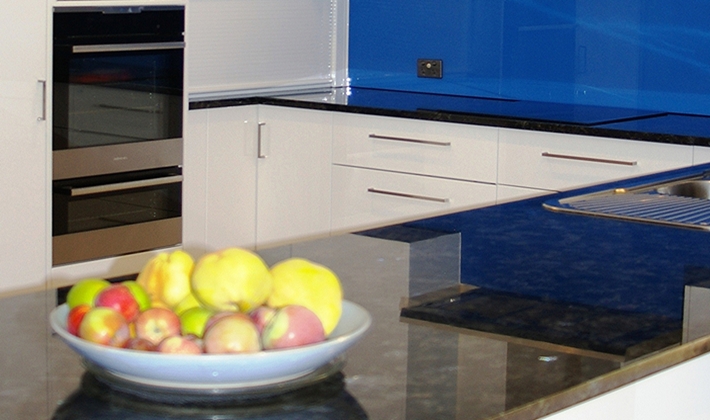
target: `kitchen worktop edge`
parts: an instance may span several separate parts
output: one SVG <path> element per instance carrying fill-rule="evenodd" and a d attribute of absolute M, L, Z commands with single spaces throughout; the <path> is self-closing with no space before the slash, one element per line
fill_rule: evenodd
<path fill-rule="evenodd" d="M 606 127 L 620 124 L 580 124 L 572 122 L 549 121 L 521 116 L 507 116 L 460 111 L 432 110 L 419 109 L 413 110 L 375 104 L 367 105 L 356 105 L 348 103 L 336 103 L 319 99 L 317 95 L 297 93 L 271 96 L 254 96 L 216 99 L 190 100 L 189 109 L 195 110 L 250 105 L 268 105 L 348 113 L 472 125 L 589 136 L 672 144 L 696 146 L 710 146 L 710 130 L 708 136 L 692 135 Z M 651 114 L 649 120 L 666 117 L 672 115 L 681 118 L 706 117 L 702 116 L 686 116 L 661 112 Z M 330 94 L 340 89 L 336 96 L 347 98 L 349 90 L 343 91 L 344 87 L 321 93 Z M 433 98 L 439 98 L 443 95 L 429 94 Z M 382 91 L 377 94 L 385 96 L 389 93 Z M 620 121 L 622 127 L 625 121 Z"/>

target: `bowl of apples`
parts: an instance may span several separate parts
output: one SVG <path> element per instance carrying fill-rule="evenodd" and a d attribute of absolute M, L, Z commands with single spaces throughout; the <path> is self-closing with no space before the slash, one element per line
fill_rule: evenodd
<path fill-rule="evenodd" d="M 174 274 L 179 271 L 165 263 L 166 270 L 155 270 L 155 261 L 150 261 L 135 280 L 111 283 L 103 279 L 82 279 L 69 290 L 67 302 L 55 308 L 50 315 L 50 325 L 57 335 L 94 370 L 99 369 L 116 378 L 145 386 L 192 390 L 245 390 L 296 381 L 309 375 L 338 359 L 366 333 L 372 322 L 370 314 L 361 305 L 342 299 L 334 304 L 331 300 L 320 305 L 323 288 L 341 286 L 330 277 L 322 284 L 310 270 L 304 284 L 312 282 L 313 293 L 294 292 L 288 289 L 305 280 L 293 277 L 293 269 L 280 281 L 277 271 L 267 270 L 272 278 L 267 297 L 247 302 L 243 299 L 230 307 L 215 305 L 215 298 L 234 303 L 234 299 L 225 299 L 224 283 L 240 289 L 242 281 L 234 276 L 251 276 L 250 272 L 229 266 L 223 270 L 230 274 L 215 287 L 200 289 L 194 275 L 199 274 L 200 262 L 192 268 L 189 263 L 181 275 Z M 174 277 L 181 277 L 180 282 L 189 284 L 186 296 L 178 297 L 179 303 L 168 304 L 168 295 L 177 295 Z M 170 281 L 154 281 L 158 272 L 170 273 Z M 220 278 L 220 270 L 210 272 L 210 278 Z M 277 289 L 285 287 L 288 293 L 279 295 Z M 211 300 L 207 291 L 219 290 Z M 294 296 L 292 301 L 282 299 L 285 295 Z"/>

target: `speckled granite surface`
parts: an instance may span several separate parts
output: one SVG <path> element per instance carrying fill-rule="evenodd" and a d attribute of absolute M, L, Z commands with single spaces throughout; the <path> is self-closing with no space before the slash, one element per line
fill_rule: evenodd
<path fill-rule="evenodd" d="M 296 419 L 391 419 L 488 418 L 537 419 L 710 351 L 710 237 L 708 233 L 552 213 L 541 208 L 541 198 L 501 206 L 464 212 L 359 234 L 350 234 L 260 251 L 269 264 L 290 256 L 302 256 L 330 266 L 341 278 L 346 298 L 364 306 L 375 319 L 369 333 L 348 352 L 343 370 L 316 386 L 285 395 L 246 402 L 239 398 L 212 404 L 155 403 L 100 386 L 84 369 L 78 357 L 48 330 L 47 316 L 56 303 L 56 290 L 0 298 L 0 361 L 2 368 L 0 411 L 2 418 L 111 419 L 205 418 Z"/>

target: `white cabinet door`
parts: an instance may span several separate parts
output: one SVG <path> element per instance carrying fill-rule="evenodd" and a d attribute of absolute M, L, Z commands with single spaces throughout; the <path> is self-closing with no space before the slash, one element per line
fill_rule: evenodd
<path fill-rule="evenodd" d="M 497 187 L 496 204 L 502 204 L 534 197 L 556 193 L 553 191 L 531 188 L 525 187 L 519 187 L 503 185 L 498 185 Z"/>
<path fill-rule="evenodd" d="M 507 129 L 500 129 L 499 145 L 498 184 L 553 190 L 557 191 L 619 179 L 628 178 L 692 165 L 693 157 L 692 147 L 679 145 L 554 133 Z"/>
<path fill-rule="evenodd" d="M 45 0 L 5 1 L 0 19 L 0 100 L 0 191 L 2 195 L 0 202 L 0 247 L 4 255 L 0 259 L 0 293 L 7 290 L 43 286 L 48 275 L 49 234 L 48 164 L 49 154 L 48 127 L 46 117 L 48 112 L 46 83 L 47 77 L 47 5 Z"/>
<path fill-rule="evenodd" d="M 257 247 L 267 247 L 316 236 L 327 235 L 330 230 L 331 153 L 332 149 L 332 113 L 328 112 L 268 106 L 259 106 L 259 137 L 257 141 L 257 235 Z"/>
<path fill-rule="evenodd" d="M 207 251 L 234 246 L 254 248 L 256 243 L 256 137 L 257 106 L 243 106 L 194 111 L 189 112 L 187 135 L 185 149 L 184 180 L 185 247 L 199 254 L 202 247 Z"/>
<path fill-rule="evenodd" d="M 185 248 L 197 254 L 207 251 L 233 246 L 249 248 L 265 247 L 328 234 L 330 229 L 330 194 L 331 114 L 326 112 L 254 105 L 189 111 L 184 170 L 185 175 L 184 188 Z"/>
<path fill-rule="evenodd" d="M 339 233 L 396 223 L 477 207 L 495 204 L 496 194 L 496 185 L 464 181 L 337 165 L 333 165 L 332 232 Z"/>

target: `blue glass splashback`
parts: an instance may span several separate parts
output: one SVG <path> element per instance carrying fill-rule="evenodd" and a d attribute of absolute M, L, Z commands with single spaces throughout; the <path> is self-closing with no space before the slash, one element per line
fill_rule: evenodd
<path fill-rule="evenodd" d="M 710 115 L 710 2 L 703 0 L 446 0 L 350 0 L 350 35 L 349 68 L 353 86 L 458 95 L 621 107 Z M 444 61 L 444 77 L 440 79 L 423 79 L 416 76 L 416 58 L 438 58 Z"/>

